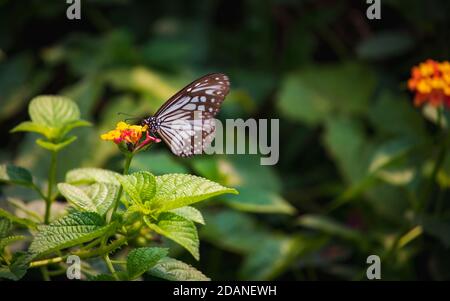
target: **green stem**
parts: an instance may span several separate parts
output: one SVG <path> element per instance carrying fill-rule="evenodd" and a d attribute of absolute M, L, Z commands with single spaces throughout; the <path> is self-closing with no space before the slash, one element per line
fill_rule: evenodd
<path fill-rule="evenodd" d="M 117 281 L 120 280 L 117 275 L 113 265 L 110 259 L 108 254 L 105 254 L 103 257 L 104 260 L 108 268 L 108 269 L 113 276 Z"/>
<path fill-rule="evenodd" d="M 44 222 L 46 224 L 48 224 L 50 220 L 51 206 L 53 202 L 53 187 L 55 184 L 56 179 L 57 157 L 57 152 L 52 151 L 51 154 L 51 163 L 48 178 L 48 191 L 46 201 L 46 206 Z"/>
<path fill-rule="evenodd" d="M 112 210 L 107 220 L 108 224 L 109 223 L 112 217 L 118 208 L 120 201 L 121 196 L 123 191 L 122 186 L 120 186 L 118 194 L 116 200 L 114 201 L 114 205 Z M 128 174 L 129 169 L 133 156 L 134 155 L 126 155 L 123 172 L 123 176 L 124 175 Z"/>

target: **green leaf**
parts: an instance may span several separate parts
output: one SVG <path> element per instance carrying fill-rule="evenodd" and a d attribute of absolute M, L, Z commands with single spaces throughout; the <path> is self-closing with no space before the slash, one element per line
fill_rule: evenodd
<path fill-rule="evenodd" d="M 121 175 L 113 171 L 97 168 L 78 168 L 69 171 L 66 175 L 66 182 L 72 184 L 91 184 L 97 182 L 109 183 L 116 185 L 121 185 L 117 179 L 117 177 Z"/>
<path fill-rule="evenodd" d="M 17 241 L 25 239 L 27 237 L 20 235 L 16 235 L 18 236 L 10 236 L 2 238 L 0 238 L 0 254 L 6 246 Z"/>
<path fill-rule="evenodd" d="M 130 197 L 135 204 L 143 204 L 151 200 L 155 194 L 156 187 L 156 183 L 155 178 L 151 173 L 147 172 L 137 172 L 130 175 L 123 176 L 119 176 L 118 179 L 122 185 L 124 190 Z"/>
<path fill-rule="evenodd" d="M 1 208 L 0 209 L 0 217 L 6 218 L 12 222 L 31 229 L 35 229 L 36 227 L 36 223 L 28 219 L 22 218 L 17 217 L 11 213 Z"/>
<path fill-rule="evenodd" d="M 51 224 L 38 227 L 38 232 L 30 246 L 29 250 L 33 253 L 38 254 L 46 254 L 58 250 L 74 246 L 89 241 L 102 235 L 108 231 L 111 225 L 105 226 L 104 219 L 96 213 L 92 212 L 76 212 L 53 221 Z"/>
<path fill-rule="evenodd" d="M 69 132 L 73 129 L 79 127 L 85 127 L 93 125 L 89 122 L 84 120 L 75 120 L 70 122 L 69 122 L 62 127 L 59 134 L 63 137 Z"/>
<path fill-rule="evenodd" d="M 177 208 L 169 211 L 180 216 L 197 223 L 202 224 L 204 225 L 205 223 L 204 219 L 200 211 L 193 207 L 189 206 L 188 206 Z"/>
<path fill-rule="evenodd" d="M 296 213 L 296 209 L 290 205 L 287 201 L 277 194 L 270 192 L 262 190 L 256 190 L 252 188 L 239 188 L 239 195 L 234 196 L 230 197 L 226 196 L 224 199 L 226 204 L 236 209 L 243 211 L 253 212 L 260 213 L 269 213 L 292 214 Z"/>
<path fill-rule="evenodd" d="M 34 123 L 52 128 L 60 128 L 69 123 L 80 119 L 80 112 L 77 105 L 67 97 L 47 95 L 45 96 L 39 96 L 32 99 L 29 105 L 29 114 L 31 119 Z"/>
<path fill-rule="evenodd" d="M 61 142 L 57 143 L 55 143 L 43 140 L 44 139 L 38 139 L 37 138 L 36 143 L 43 148 L 51 151 L 56 152 L 60 151 L 60 150 L 74 142 L 78 138 L 75 136 L 70 136 L 72 137 L 68 137 Z"/>
<path fill-rule="evenodd" d="M 148 227 L 157 233 L 166 237 L 174 241 L 182 246 L 189 251 L 196 260 L 199 260 L 199 240 L 197 230 L 193 222 L 184 218 L 173 213 L 168 212 L 164 212 L 158 216 L 158 221 L 154 225 L 147 217 L 143 217 Z"/>
<path fill-rule="evenodd" d="M 94 203 L 90 197 L 81 189 L 75 186 L 69 184 L 63 183 L 59 183 L 57 186 L 62 195 L 66 198 L 69 203 L 77 209 L 83 211 L 87 211 L 94 212 L 98 211 Z"/>
<path fill-rule="evenodd" d="M 0 218 L 0 238 L 6 237 L 8 235 L 12 228 L 12 224 L 11 221 L 5 218 Z"/>
<path fill-rule="evenodd" d="M 25 121 L 23 122 L 22 122 L 11 130 L 10 132 L 12 133 L 19 132 L 34 132 L 42 135 L 49 139 L 50 139 L 56 136 L 56 132 L 55 129 L 39 124 L 29 121 Z"/>
<path fill-rule="evenodd" d="M 25 275 L 29 265 L 29 263 L 33 257 L 33 256 L 27 253 L 21 252 L 16 252 L 13 256 L 10 266 L 0 266 L 0 278 L 5 278 L 16 281 L 21 279 Z"/>
<path fill-rule="evenodd" d="M 380 169 L 394 161 L 402 157 L 408 153 L 416 144 L 413 140 L 407 139 L 395 139 L 381 145 L 375 152 L 369 166 L 369 172 L 373 173 L 374 172 Z"/>
<path fill-rule="evenodd" d="M 87 211 L 96 212 L 103 215 L 108 211 L 117 197 L 118 193 L 118 187 L 112 184 L 102 183 L 96 183 L 91 185 L 84 189 L 65 183 L 59 183 L 57 186 L 62 195 L 67 199 L 69 203 L 79 210 L 83 211 Z"/>
<path fill-rule="evenodd" d="M 139 248 L 133 250 L 128 254 L 127 259 L 127 268 L 129 279 L 134 279 L 138 277 L 144 273 L 152 267 L 161 259 L 167 256 L 168 250 L 167 248 L 152 248 L 145 247 Z"/>
<path fill-rule="evenodd" d="M 26 186 L 30 186 L 33 185 L 33 179 L 31 174 L 27 169 L 20 167 L 8 164 L 1 164 L 0 167 L 0 182 L 5 182 L 20 185 Z"/>
<path fill-rule="evenodd" d="M 192 204 L 221 194 L 230 193 L 237 194 L 238 192 L 234 189 L 225 187 L 221 185 L 203 178 L 191 175 L 177 174 L 169 174 L 156 177 L 156 193 L 154 198 L 152 201 L 152 205 L 160 211 L 167 211 Z"/>
<path fill-rule="evenodd" d="M 253 280 L 272 280 L 281 274 L 284 270 L 290 266 L 299 253 L 303 251 L 305 247 L 301 245 L 302 241 L 296 238 L 286 237 L 278 237 L 262 241 L 258 244 L 258 248 L 252 253 L 247 256 L 243 264 L 240 272 L 240 276 L 242 279 Z"/>
<path fill-rule="evenodd" d="M 210 279 L 204 275 L 204 274 L 193 267 L 183 262 L 169 257 L 165 257 L 158 262 L 155 266 L 151 268 L 148 272 L 152 276 L 167 280 L 174 281 L 209 281 Z"/>
<path fill-rule="evenodd" d="M 88 280 L 91 281 L 116 281 L 116 278 L 115 280 L 114 276 L 107 274 L 97 274 L 99 275 L 92 276 L 88 276 Z"/>
<path fill-rule="evenodd" d="M 300 217 L 297 221 L 298 224 L 305 227 L 321 231 L 328 234 L 338 236 L 344 239 L 362 242 L 366 239 L 360 232 L 347 227 L 335 221 L 328 217 L 319 215 L 308 214 Z"/>
<path fill-rule="evenodd" d="M 89 186 L 86 191 L 87 195 L 93 202 L 96 208 L 96 212 L 102 215 L 106 214 L 106 213 L 111 207 L 118 196 L 119 187 L 113 184 L 103 183 L 96 183 Z"/>
<path fill-rule="evenodd" d="M 299 72 L 289 75 L 284 81 L 282 86 L 278 104 L 280 110 L 287 117 L 297 121 L 301 121 L 309 125 L 314 125 L 327 120 L 331 114 L 340 113 L 349 114 L 365 112 L 368 107 L 368 102 L 373 91 L 375 83 L 375 78 L 372 70 L 362 64 L 352 63 L 344 63 L 336 65 L 325 65 L 319 66 L 315 65 L 311 67 L 304 68 Z"/>

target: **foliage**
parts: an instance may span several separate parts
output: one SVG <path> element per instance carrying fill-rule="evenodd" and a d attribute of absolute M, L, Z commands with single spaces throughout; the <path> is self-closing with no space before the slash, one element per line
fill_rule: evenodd
<path fill-rule="evenodd" d="M 0 227 L 2 251 L 0 276 L 10 279 L 40 279 L 40 273 L 24 273 L 31 260 L 32 268 L 44 266 L 45 260 L 59 258 L 60 262 L 45 264 L 52 274 L 65 266 L 65 256 L 69 250 L 80 255 L 96 271 L 84 278 L 98 280 L 115 280 L 104 261 L 103 254 L 114 256 L 112 265 L 121 269 L 116 278 L 187 280 L 251 280 L 365 280 L 367 256 L 374 254 L 381 256 L 383 280 L 449 280 L 449 216 L 450 158 L 448 146 L 449 111 L 430 106 L 414 107 L 414 95 L 407 90 L 411 68 L 430 58 L 440 62 L 449 60 L 449 2 L 444 0 L 426 1 L 382 0 L 382 20 L 367 20 L 365 1 L 242 1 L 238 3 L 229 1 L 101 1 L 83 2 L 82 21 L 65 20 L 65 1 L 46 4 L 33 0 L 26 7 L 18 1 L 6 0 L 0 6 L 0 127 L 4 133 L 0 150 L 1 166 Z M 128 175 L 121 175 L 122 156 L 113 144 L 100 141 L 99 136 L 123 118 L 118 111 L 140 118 L 155 112 L 163 102 L 185 84 L 206 73 L 220 71 L 230 76 L 231 89 L 218 118 L 280 118 L 280 160 L 276 166 L 261 166 L 257 155 L 215 155 L 185 159 L 175 158 L 160 144 L 133 157 Z M 208 191 L 173 191 L 173 184 L 205 181 Z M 56 238 L 42 244 L 29 238 L 57 231 Z M 45 254 L 11 253 L 11 250 L 26 250 L 30 243 Z M 64 231 L 75 222 L 86 223 L 68 236 Z M 114 201 L 120 197 L 120 205 L 113 216 Z M 232 194 L 228 187 L 235 187 L 240 194 Z M 130 258 L 130 266 L 146 267 L 126 269 Z"/>

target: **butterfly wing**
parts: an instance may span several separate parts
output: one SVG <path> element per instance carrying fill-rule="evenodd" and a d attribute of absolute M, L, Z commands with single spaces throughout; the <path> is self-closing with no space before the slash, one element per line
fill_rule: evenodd
<path fill-rule="evenodd" d="M 157 132 L 170 148 L 175 155 L 184 157 L 202 153 L 205 148 L 210 144 L 214 137 L 215 126 L 214 123 L 214 117 L 218 112 L 225 97 L 229 93 L 230 83 L 228 77 L 220 73 L 214 73 L 202 77 L 188 85 L 168 100 L 155 114 L 156 119 L 160 122 L 160 126 Z"/>

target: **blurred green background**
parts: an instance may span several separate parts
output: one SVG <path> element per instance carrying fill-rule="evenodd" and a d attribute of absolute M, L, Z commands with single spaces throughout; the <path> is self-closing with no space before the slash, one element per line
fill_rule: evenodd
<path fill-rule="evenodd" d="M 27 119 L 27 103 L 38 94 L 61 94 L 71 97 L 80 107 L 83 118 L 93 122 L 94 127 L 77 130 L 78 140 L 62 154 L 58 174 L 60 182 L 68 169 L 81 166 L 95 166 L 120 170 L 122 157 L 114 144 L 100 141 L 99 134 L 115 127 L 120 111 L 143 117 L 153 113 L 169 97 L 195 78 L 210 72 L 224 72 L 231 78 L 232 89 L 223 106 L 218 118 L 280 118 L 280 160 L 276 166 L 260 166 L 259 156 L 239 155 L 216 155 L 184 159 L 176 158 L 162 143 L 135 158 L 132 168 L 149 170 L 156 174 L 179 172 L 193 173 L 239 189 L 241 195 L 214 199 L 201 206 L 208 224 L 201 228 L 201 260 L 196 262 L 180 249 L 173 251 L 177 257 L 194 265 L 214 280 L 240 279 L 251 280 L 366 280 L 367 257 L 374 253 L 382 258 L 382 280 L 450 280 L 450 217 L 449 213 L 450 155 L 438 175 L 439 184 L 431 194 L 422 197 L 437 151 L 437 129 L 430 114 L 413 107 L 406 85 L 411 67 L 428 58 L 445 61 L 450 55 L 450 1 L 381 0 L 381 20 L 367 20 L 367 1 L 295 0 L 261 1 L 180 1 L 83 0 L 80 20 L 67 20 L 65 1 L 28 0 L 24 1 L 0 0 L 0 126 L 1 132 L 0 161 L 11 162 L 31 169 L 38 180 L 45 179 L 49 162 L 48 154 L 34 144 L 35 135 L 9 134 L 10 128 Z M 1 203 L 8 194 L 28 202 L 39 197 L 22 189 L 0 186 Z"/>

